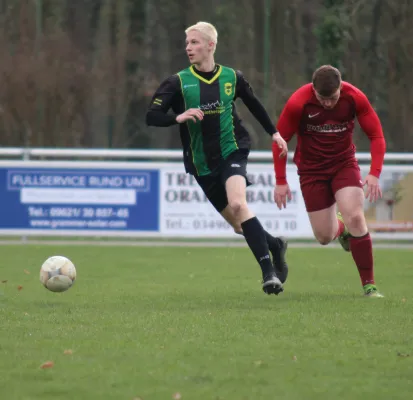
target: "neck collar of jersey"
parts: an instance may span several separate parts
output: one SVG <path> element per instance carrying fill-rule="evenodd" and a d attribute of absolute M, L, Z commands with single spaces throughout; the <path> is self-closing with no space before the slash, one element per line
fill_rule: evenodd
<path fill-rule="evenodd" d="M 221 74 L 222 68 L 219 64 L 215 68 L 215 73 L 210 80 L 207 79 L 198 74 L 194 66 L 192 65 L 191 64 L 190 69 L 191 73 L 200 80 L 208 84 L 210 84 L 214 82 L 219 76 Z"/>

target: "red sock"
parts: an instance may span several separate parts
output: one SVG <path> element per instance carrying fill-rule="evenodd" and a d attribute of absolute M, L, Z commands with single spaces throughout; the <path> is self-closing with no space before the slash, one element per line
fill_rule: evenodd
<path fill-rule="evenodd" d="M 367 234 L 361 237 L 350 237 L 350 247 L 352 255 L 358 269 L 361 280 L 363 286 L 367 284 L 374 284 L 373 257 L 372 246 L 372 242 L 369 232 Z"/>
<path fill-rule="evenodd" d="M 338 222 L 338 229 L 336 234 L 333 239 L 333 240 L 340 236 L 344 231 L 345 230 L 345 226 L 343 222 L 341 220 L 337 220 Z"/>

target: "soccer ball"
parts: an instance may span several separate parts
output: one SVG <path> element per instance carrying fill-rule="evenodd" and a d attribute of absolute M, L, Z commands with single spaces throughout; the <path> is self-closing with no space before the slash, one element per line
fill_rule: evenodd
<path fill-rule="evenodd" d="M 74 265 L 68 258 L 61 256 L 52 256 L 45 261 L 41 267 L 40 272 L 40 280 L 43 285 L 49 290 L 53 292 L 63 292 L 69 289 L 73 284 L 76 278 L 76 269 Z"/>

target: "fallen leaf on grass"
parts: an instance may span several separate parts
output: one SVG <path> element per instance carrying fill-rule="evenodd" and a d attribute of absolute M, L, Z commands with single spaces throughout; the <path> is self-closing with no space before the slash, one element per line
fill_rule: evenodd
<path fill-rule="evenodd" d="M 64 349 L 64 354 L 67 355 L 72 355 L 73 353 L 74 352 L 70 349 L 66 349 L 65 351 Z"/>
<path fill-rule="evenodd" d="M 16 288 L 20 291 L 23 289 L 23 286 L 20 285 Z"/>
<path fill-rule="evenodd" d="M 45 369 L 52 368 L 54 366 L 54 362 L 52 361 L 47 361 L 40 366 L 41 369 Z"/>
<path fill-rule="evenodd" d="M 293 361 L 297 361 L 297 357 L 295 356 L 293 356 Z"/>

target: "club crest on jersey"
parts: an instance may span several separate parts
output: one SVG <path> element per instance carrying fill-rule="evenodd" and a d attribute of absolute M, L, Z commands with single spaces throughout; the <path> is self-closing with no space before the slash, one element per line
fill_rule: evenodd
<path fill-rule="evenodd" d="M 232 84 L 227 82 L 227 83 L 224 84 L 225 95 L 226 93 L 229 97 L 232 93 Z"/>

